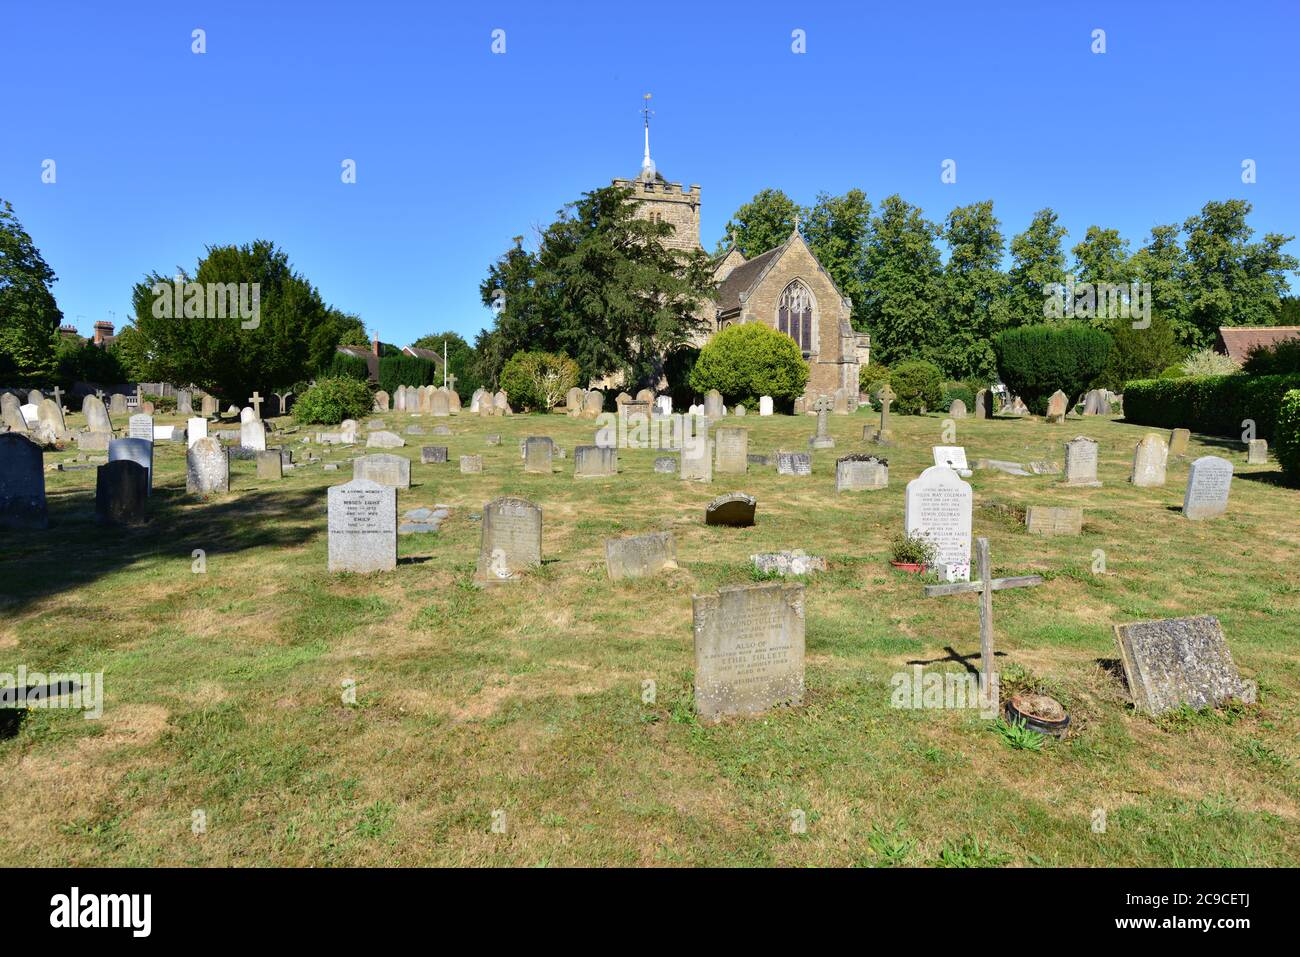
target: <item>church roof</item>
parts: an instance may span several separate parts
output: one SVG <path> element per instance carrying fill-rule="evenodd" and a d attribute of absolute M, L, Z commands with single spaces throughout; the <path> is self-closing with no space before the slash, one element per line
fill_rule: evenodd
<path fill-rule="evenodd" d="M 741 295 L 750 291 L 761 278 L 768 265 L 776 260 L 784 251 L 787 244 L 783 244 L 757 256 L 735 267 L 719 285 L 717 293 L 717 308 L 724 313 L 739 308 Z"/>

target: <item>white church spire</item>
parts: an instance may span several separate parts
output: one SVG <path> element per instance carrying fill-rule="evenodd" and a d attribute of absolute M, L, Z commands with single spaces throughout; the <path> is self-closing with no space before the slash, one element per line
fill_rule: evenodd
<path fill-rule="evenodd" d="M 644 154 L 641 166 L 641 179 L 653 179 L 656 172 L 655 165 L 650 155 L 649 132 L 649 118 L 654 114 L 650 107 L 650 101 L 653 94 L 647 93 L 643 96 L 645 104 L 640 112 L 644 115 Z"/>

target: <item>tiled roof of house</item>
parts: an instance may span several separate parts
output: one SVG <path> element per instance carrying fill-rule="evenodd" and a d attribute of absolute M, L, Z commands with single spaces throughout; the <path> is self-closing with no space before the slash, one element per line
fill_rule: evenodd
<path fill-rule="evenodd" d="M 1256 326 L 1252 327 L 1219 327 L 1219 338 L 1227 355 L 1239 364 L 1244 361 L 1251 349 L 1258 345 L 1267 347 L 1289 339 L 1300 338 L 1300 326 Z"/>
<path fill-rule="evenodd" d="M 718 286 L 717 295 L 717 309 L 724 313 L 739 308 L 741 294 L 749 291 L 762 275 L 766 266 L 781 254 L 785 250 L 786 244 L 782 244 L 734 268 Z"/>

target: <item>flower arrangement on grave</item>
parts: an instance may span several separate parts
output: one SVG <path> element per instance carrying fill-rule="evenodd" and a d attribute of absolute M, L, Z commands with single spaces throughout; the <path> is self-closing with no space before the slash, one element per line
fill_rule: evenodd
<path fill-rule="evenodd" d="M 934 561 L 937 551 L 937 545 L 925 537 L 900 534 L 893 537 L 891 565 L 911 571 L 924 571 Z"/>

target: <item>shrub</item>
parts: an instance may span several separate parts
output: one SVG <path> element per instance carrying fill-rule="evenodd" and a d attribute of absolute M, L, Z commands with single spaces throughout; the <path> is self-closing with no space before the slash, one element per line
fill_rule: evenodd
<path fill-rule="evenodd" d="M 300 423 L 338 424 L 347 418 L 358 419 L 373 411 L 373 398 L 367 383 L 347 376 L 320 379 L 297 398 L 293 405 L 293 416 Z"/>
<path fill-rule="evenodd" d="M 1159 375 L 1159 379 L 1176 379 L 1183 378 L 1186 376 L 1181 363 L 1166 367 Z"/>
<path fill-rule="evenodd" d="M 156 413 L 171 413 L 175 411 L 177 405 L 177 401 L 175 397 L 167 397 L 160 395 L 149 393 L 142 393 L 142 399 L 143 401 L 152 403 Z"/>
<path fill-rule="evenodd" d="M 342 377 L 358 379 L 362 381 L 369 381 L 369 367 L 367 361 L 361 357 L 345 353 L 335 352 L 319 371 L 318 377 L 327 378 L 338 378 Z"/>
<path fill-rule="evenodd" d="M 943 383 L 942 409 L 946 411 L 955 400 L 962 400 L 968 412 L 973 412 L 975 401 L 975 391 L 969 384 L 962 382 L 951 381 Z"/>
<path fill-rule="evenodd" d="M 1290 484 L 1300 486 L 1300 389 L 1291 389 L 1285 393 L 1279 405 L 1278 415 L 1274 433 L 1274 451 L 1286 477 Z"/>
<path fill-rule="evenodd" d="M 925 360 L 910 360 L 895 365 L 890 373 L 890 386 L 896 397 L 891 408 L 901 414 L 920 414 L 923 408 L 930 410 L 939 410 L 943 400 L 943 373 L 937 366 Z"/>
<path fill-rule="evenodd" d="M 1276 343 L 1271 346 L 1255 346 L 1249 352 L 1242 366 L 1242 371 L 1253 375 L 1271 375 L 1300 374 L 1300 338 L 1293 338 Z"/>
<path fill-rule="evenodd" d="M 875 362 L 871 362 L 865 366 L 860 367 L 859 378 L 860 391 L 874 398 L 885 383 L 889 382 L 890 372 L 887 366 Z"/>
<path fill-rule="evenodd" d="M 401 386 L 422 386 L 442 383 L 438 367 L 433 361 L 414 356 L 399 353 L 394 355 L 380 356 L 378 370 L 379 388 L 392 394 Z"/>
<path fill-rule="evenodd" d="M 1208 434 L 1240 438 L 1243 420 L 1254 420 L 1257 436 L 1272 441 L 1282 399 L 1288 390 L 1300 388 L 1300 375 L 1282 376 L 1253 376 L 1237 372 L 1232 375 L 1132 381 L 1124 386 L 1124 420 L 1137 424 L 1169 428 L 1182 427 Z"/>
<path fill-rule="evenodd" d="M 576 362 L 563 354 L 536 352 L 517 352 L 504 364 L 499 384 L 506 392 L 512 406 L 519 409 L 527 407 L 535 410 L 548 411 L 564 398 L 569 389 L 577 386 L 580 371 Z"/>
<path fill-rule="evenodd" d="M 1003 331 L 994 338 L 994 348 L 997 354 L 999 374 L 1013 395 L 1019 395 L 1033 414 L 1046 413 L 1049 397 L 1059 389 L 1073 400 L 1104 370 L 1114 342 L 1108 333 L 1079 323 L 1054 323 L 1014 328 Z"/>
<path fill-rule="evenodd" d="M 795 341 L 789 336 L 758 321 L 725 328 L 702 348 L 690 376 L 691 386 L 699 395 L 716 388 L 728 405 L 742 403 L 751 408 L 756 406 L 760 397 L 766 394 L 783 403 L 802 395 L 809 376 L 809 369 Z"/>
<path fill-rule="evenodd" d="M 1091 386 L 1121 392 L 1126 381 L 1159 377 L 1162 371 L 1179 364 L 1188 351 L 1177 343 L 1172 324 L 1158 312 L 1151 316 L 1149 327 L 1135 329 L 1129 318 L 1116 318 L 1108 328 L 1114 344 L 1103 372 Z"/>
<path fill-rule="evenodd" d="M 1188 376 L 1215 376 L 1230 375 L 1239 371 L 1238 366 L 1227 356 L 1209 349 L 1203 349 L 1188 356 L 1181 364 L 1184 373 Z"/>

